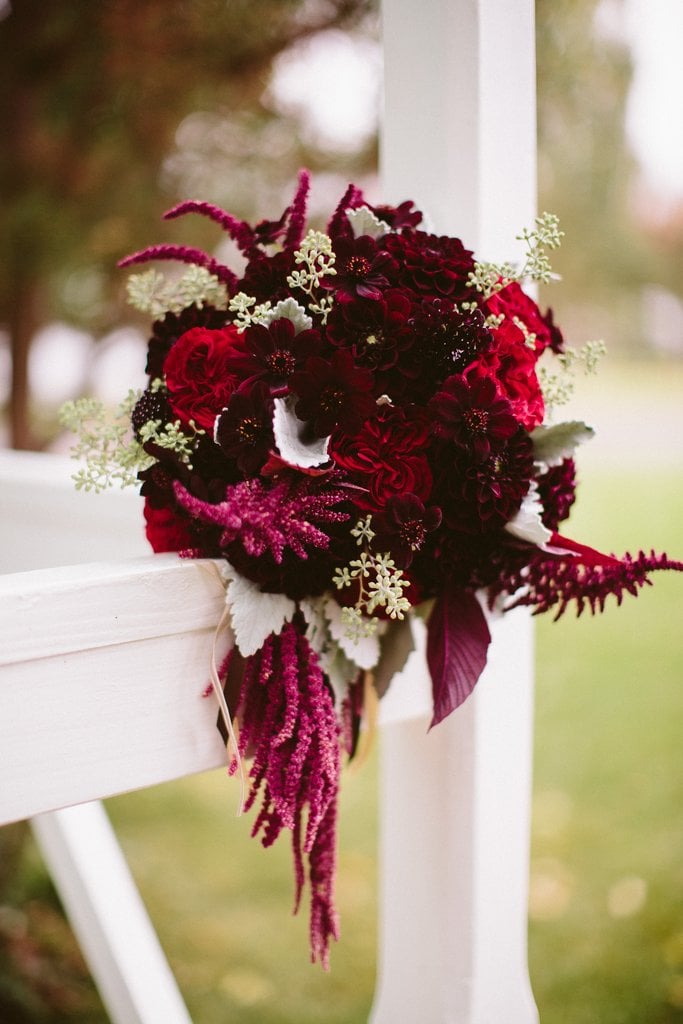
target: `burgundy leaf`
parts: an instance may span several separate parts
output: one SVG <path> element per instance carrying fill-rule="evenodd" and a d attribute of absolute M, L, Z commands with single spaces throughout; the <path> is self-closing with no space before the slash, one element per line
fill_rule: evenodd
<path fill-rule="evenodd" d="M 485 616 L 475 595 L 468 591 L 447 588 L 437 600 L 430 614 L 427 627 L 427 659 L 432 682 L 434 713 L 430 728 L 442 721 L 470 695 L 486 664 L 488 646 L 491 639 Z"/>

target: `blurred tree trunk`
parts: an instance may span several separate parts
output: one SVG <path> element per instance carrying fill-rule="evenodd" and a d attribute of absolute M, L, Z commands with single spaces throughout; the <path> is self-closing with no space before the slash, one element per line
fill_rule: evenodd
<path fill-rule="evenodd" d="M 29 372 L 29 353 L 32 340 L 40 325 L 40 290 L 37 280 L 16 275 L 12 283 L 15 300 L 8 312 L 8 329 L 10 341 L 12 363 L 10 419 L 10 446 L 16 449 L 31 450 L 39 446 L 31 430 Z"/>

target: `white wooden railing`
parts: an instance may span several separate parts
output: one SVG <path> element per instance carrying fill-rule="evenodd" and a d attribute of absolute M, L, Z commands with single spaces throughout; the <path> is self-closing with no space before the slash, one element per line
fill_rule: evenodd
<path fill-rule="evenodd" d="M 206 676 L 207 652 L 222 609 L 222 589 L 204 564 L 145 554 L 138 498 L 127 494 L 88 496 L 73 492 L 63 459 L 0 452 L 0 659 L 0 824 L 29 816 L 112 1019 L 119 1024 L 185 1024 L 189 1019 L 100 804 L 91 801 L 225 763 L 212 705 L 199 698 Z M 493 624 L 494 641 L 489 665 L 471 700 L 428 735 L 429 689 L 423 657 L 417 652 L 383 704 L 381 750 L 380 950 L 372 1024 L 533 1024 L 537 1019 L 526 968 L 526 903 L 528 870 L 532 663 L 530 622 L 522 612 Z M 383 200 L 415 199 L 440 233 L 457 234 L 482 257 L 514 256 L 512 239 L 535 213 L 535 139 L 533 3 L 529 0 L 384 0 L 385 100 L 382 141 Z"/>

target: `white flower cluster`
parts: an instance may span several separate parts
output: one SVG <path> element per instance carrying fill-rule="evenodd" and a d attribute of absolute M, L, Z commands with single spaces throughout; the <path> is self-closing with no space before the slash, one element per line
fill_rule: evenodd
<path fill-rule="evenodd" d="M 378 607 L 383 608 L 391 619 L 402 619 L 411 607 L 410 601 L 403 595 L 403 590 L 411 584 L 404 577 L 401 569 L 397 568 L 390 553 L 378 554 L 362 550 L 357 559 L 352 559 L 348 566 L 337 569 L 332 581 L 339 590 L 357 583 L 359 587 L 359 595 L 353 607 L 343 607 L 342 617 L 348 635 L 353 639 L 374 634 L 377 627 L 377 620 L 371 617 Z M 372 517 L 368 515 L 364 520 L 359 520 L 351 532 L 359 545 L 372 540 L 375 534 L 371 526 Z"/>

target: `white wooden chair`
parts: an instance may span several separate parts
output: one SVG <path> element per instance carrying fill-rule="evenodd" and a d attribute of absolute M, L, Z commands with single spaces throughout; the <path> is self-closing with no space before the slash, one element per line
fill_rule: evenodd
<path fill-rule="evenodd" d="M 146 554 L 138 500 L 133 494 L 85 495 L 73 492 L 68 465 L 57 457 L 0 453 L 0 569 L 0 780 L 0 823 L 29 818 L 114 1024 L 187 1024 L 189 1017 L 98 799 L 224 764 L 212 703 L 197 698 L 206 680 L 207 653 L 224 603 L 221 586 L 202 564 Z M 526 968 L 526 911 L 529 834 L 532 680 L 531 626 L 524 612 L 496 622 L 490 663 L 471 700 L 428 735 L 429 689 L 422 657 L 416 653 L 382 705 L 380 950 L 372 1024 L 533 1024 L 537 1019 Z M 383 200 L 411 198 L 428 213 L 437 232 L 458 235 L 482 257 L 514 256 L 513 237 L 535 214 L 535 137 L 533 0 L 384 0 L 385 104 L 382 140 Z"/>

